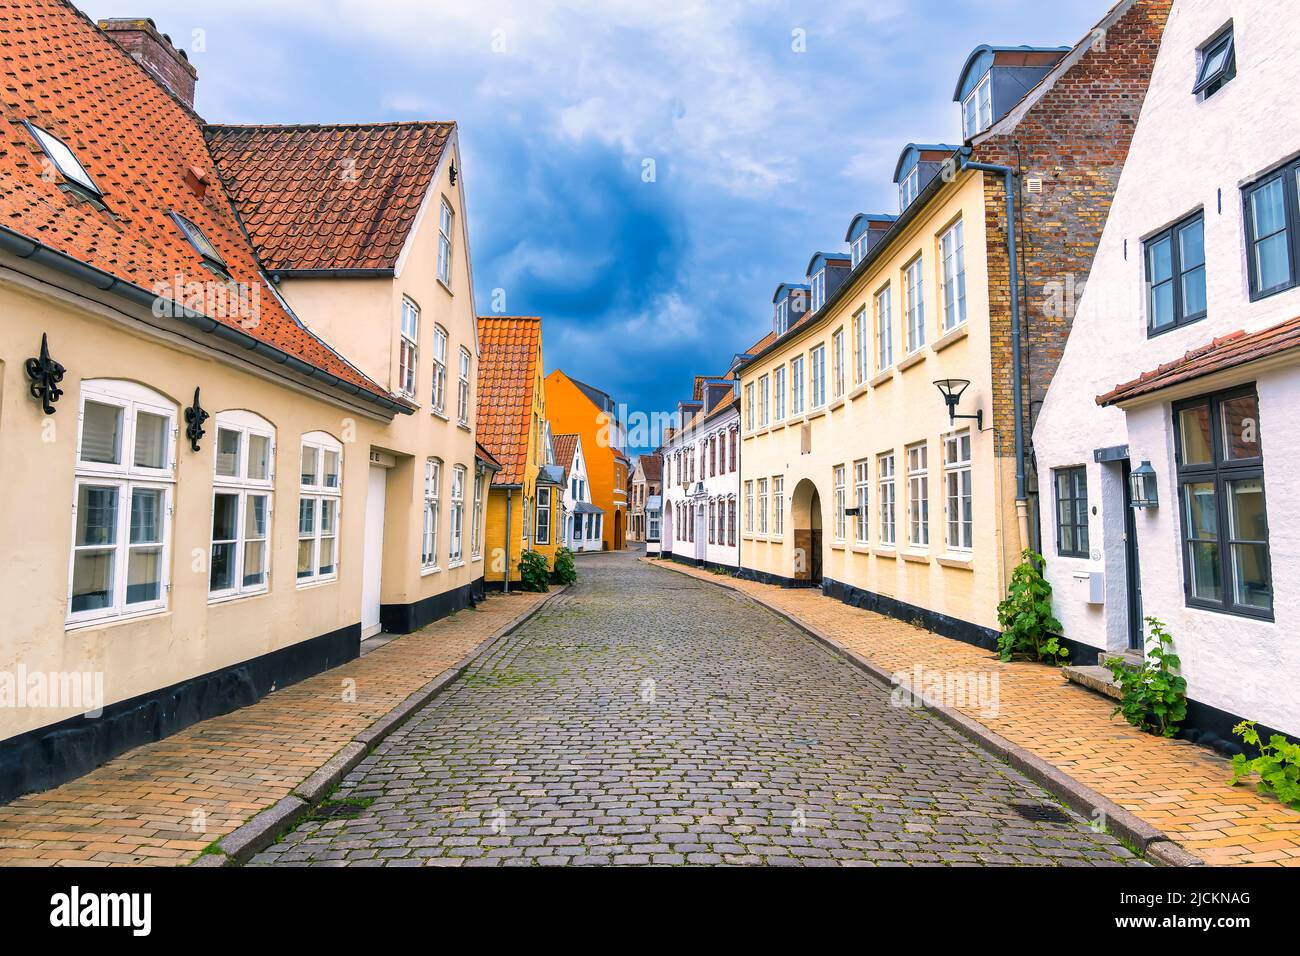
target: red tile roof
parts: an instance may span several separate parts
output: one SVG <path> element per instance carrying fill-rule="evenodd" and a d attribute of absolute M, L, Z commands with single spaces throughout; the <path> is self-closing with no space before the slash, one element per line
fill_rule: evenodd
<path fill-rule="evenodd" d="M 209 316 L 369 392 L 387 397 L 387 392 L 349 364 L 294 319 L 265 284 L 253 252 L 216 177 L 197 117 L 169 94 L 141 66 L 70 5 L 59 0 L 28 0 L 0 8 L 0 226 L 145 290 L 172 289 L 177 277 L 187 282 L 215 280 L 168 213 L 174 210 L 196 224 L 224 258 L 233 279 L 248 289 L 260 287 L 259 313 L 255 322 L 231 309 L 228 316 L 208 308 Z M 21 121 L 30 120 L 65 141 L 102 191 L 106 212 L 62 187 L 61 176 L 44 176 L 44 155 Z M 185 184 L 185 173 L 192 168 L 210 178 L 202 198 Z"/>
<path fill-rule="evenodd" d="M 662 478 L 662 460 L 658 454 L 653 455 L 640 455 L 640 463 L 647 482 L 660 482 Z"/>
<path fill-rule="evenodd" d="M 1300 316 L 1251 334 L 1239 331 L 1214 339 L 1210 343 L 1188 352 L 1181 358 L 1164 364 L 1096 398 L 1098 405 L 1106 406 L 1125 401 L 1184 382 L 1236 367 L 1281 353 L 1300 348 Z"/>
<path fill-rule="evenodd" d="M 267 269 L 271 271 L 312 270 L 392 270 L 401 253 L 455 124 L 442 121 L 352 125 L 233 126 L 209 125 L 205 131 L 214 159 Z"/>
<path fill-rule="evenodd" d="M 493 485 L 521 484 L 524 477 L 534 401 L 534 387 L 541 358 L 541 321 L 540 317 L 479 316 L 478 328 L 481 357 L 479 362 L 477 424 L 478 439 L 500 462 L 503 468 L 493 477 Z"/>
<path fill-rule="evenodd" d="M 569 478 L 569 473 L 580 437 L 576 434 L 562 434 L 552 436 L 552 446 L 556 461 L 563 469 L 566 485 Z"/>
<path fill-rule="evenodd" d="M 475 453 L 477 458 L 498 469 L 502 466 L 496 457 L 481 444 L 481 442 L 476 441 Z"/>

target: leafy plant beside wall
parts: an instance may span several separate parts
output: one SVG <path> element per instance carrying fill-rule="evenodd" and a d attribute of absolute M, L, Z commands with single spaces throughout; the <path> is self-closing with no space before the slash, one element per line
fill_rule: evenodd
<path fill-rule="evenodd" d="M 1231 783 L 1235 785 L 1248 775 L 1257 774 L 1256 791 L 1262 794 L 1272 794 L 1281 802 L 1296 810 L 1300 810 L 1300 744 L 1293 743 L 1281 734 L 1272 734 L 1268 744 L 1262 743 L 1254 721 L 1242 721 L 1232 730 L 1248 745 L 1259 749 L 1260 756 L 1251 758 L 1243 754 L 1234 755 L 1232 763 L 1234 775 Z"/>
<path fill-rule="evenodd" d="M 557 550 L 554 565 L 554 577 L 557 583 L 564 585 L 572 584 L 577 578 L 576 567 L 573 553 L 569 548 L 562 547 Z"/>
<path fill-rule="evenodd" d="M 520 578 L 525 591 L 544 592 L 549 590 L 550 576 L 545 555 L 535 551 L 527 550 L 521 555 L 519 563 Z"/>
<path fill-rule="evenodd" d="M 998 649 L 1002 660 L 1025 659 L 1058 663 L 1068 657 L 1068 650 L 1060 644 L 1059 637 L 1063 625 L 1052 615 L 1052 588 L 1042 574 L 1045 561 L 1042 555 L 1027 549 L 1022 556 L 1022 563 L 1014 570 L 1007 598 L 998 606 L 998 618 L 1003 631 L 998 640 Z"/>
<path fill-rule="evenodd" d="M 1134 667 L 1122 657 L 1111 657 L 1105 662 L 1122 691 L 1121 701 L 1112 713 L 1112 717 L 1121 713 L 1130 724 L 1152 734 L 1170 738 L 1176 736 L 1187 711 L 1185 678 L 1176 673 L 1182 663 L 1173 648 L 1173 639 L 1162 622 L 1153 617 L 1147 617 L 1148 631 L 1148 648 L 1140 666 Z"/>

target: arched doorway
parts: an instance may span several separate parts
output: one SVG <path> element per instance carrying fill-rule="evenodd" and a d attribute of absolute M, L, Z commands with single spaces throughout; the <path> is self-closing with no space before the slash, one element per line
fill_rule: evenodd
<path fill-rule="evenodd" d="M 822 508 L 819 493 L 811 480 L 803 479 L 795 487 L 791 500 L 791 523 L 794 547 L 791 578 L 799 582 L 805 582 L 812 586 L 820 585 L 822 577 Z"/>
<path fill-rule="evenodd" d="M 613 532 L 612 546 L 614 550 L 623 550 L 625 547 L 624 522 L 624 514 L 622 510 L 616 508 L 615 513 Z"/>

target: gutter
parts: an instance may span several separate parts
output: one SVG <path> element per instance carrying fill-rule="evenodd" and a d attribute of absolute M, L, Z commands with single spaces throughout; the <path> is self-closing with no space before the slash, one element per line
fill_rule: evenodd
<path fill-rule="evenodd" d="M 1008 166 L 970 161 L 970 147 L 964 147 L 961 152 L 960 168 L 996 174 L 1003 176 L 1009 270 L 1008 279 L 1011 307 L 1011 344 L 1013 356 L 1013 400 L 1016 490 L 1016 511 L 1022 547 L 1029 548 L 1031 544 L 1028 498 L 1026 488 L 1025 453 L 1025 431 L 1023 417 L 1021 323 L 1019 297 L 1015 191 L 1016 171 Z"/>
<path fill-rule="evenodd" d="M 274 282 L 278 283 L 282 279 L 344 279 L 367 278 L 394 278 L 397 272 L 392 268 L 342 268 L 308 269 L 286 268 L 268 270 Z"/>
<path fill-rule="evenodd" d="M 379 407 L 389 414 L 413 414 L 414 408 L 377 394 L 313 366 L 290 354 L 243 331 L 173 302 L 168 309 L 169 316 L 202 333 L 212 335 L 226 343 L 257 354 L 276 364 L 281 365 L 332 390 Z M 152 310 L 159 297 L 138 285 L 128 282 L 4 226 L 0 226 L 0 250 L 33 262 L 107 293 L 132 306 Z"/>

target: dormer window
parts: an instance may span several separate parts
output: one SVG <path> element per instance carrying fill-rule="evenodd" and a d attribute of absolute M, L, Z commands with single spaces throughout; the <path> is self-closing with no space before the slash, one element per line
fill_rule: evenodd
<path fill-rule="evenodd" d="M 185 217 L 173 211 L 169 214 L 194 249 L 202 258 L 204 265 L 216 272 L 224 278 L 230 278 L 229 270 L 225 260 L 199 227 Z"/>
<path fill-rule="evenodd" d="M 100 198 L 102 194 L 94 181 L 73 152 L 60 138 L 29 121 L 24 124 L 45 153 L 49 161 L 67 182 L 96 198 Z"/>
<path fill-rule="evenodd" d="M 777 304 L 775 308 L 774 323 L 774 333 L 779 336 L 784 334 L 788 328 L 789 324 L 789 298 L 782 298 Z"/>
<path fill-rule="evenodd" d="M 1200 64 L 1192 93 L 1205 98 L 1210 97 L 1235 76 L 1235 50 L 1233 30 L 1231 25 L 1199 50 Z"/>
<path fill-rule="evenodd" d="M 915 166 L 906 174 L 900 184 L 900 211 L 905 209 L 919 196 L 919 178 L 920 174 L 919 167 Z"/>
<path fill-rule="evenodd" d="M 965 137 L 969 139 L 989 128 L 992 123 L 992 107 L 991 84 L 992 73 L 990 70 L 963 102 L 963 129 Z"/>
<path fill-rule="evenodd" d="M 869 240 L 869 233 L 864 231 L 863 234 L 853 241 L 851 245 L 851 263 L 852 267 L 856 267 L 865 257 L 868 250 Z"/>
<path fill-rule="evenodd" d="M 826 296 L 826 270 L 822 269 L 815 274 L 811 279 L 811 311 L 815 313 L 825 304 Z"/>

